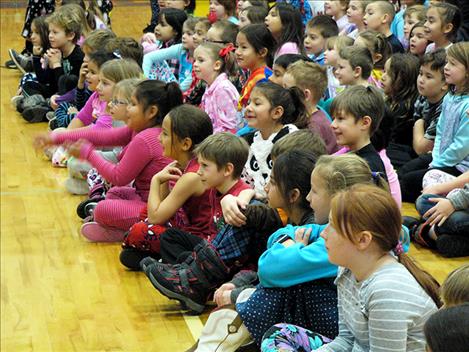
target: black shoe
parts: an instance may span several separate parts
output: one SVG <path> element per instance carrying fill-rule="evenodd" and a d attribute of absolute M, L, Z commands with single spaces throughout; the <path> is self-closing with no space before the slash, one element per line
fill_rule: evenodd
<path fill-rule="evenodd" d="M 145 251 L 142 251 L 132 247 L 124 246 L 123 247 L 119 257 L 121 264 L 130 269 L 136 271 L 140 271 L 142 266 L 141 262 L 149 259 L 146 258 L 150 258 L 152 263 L 157 260 L 156 256 L 149 257 L 149 253 Z M 143 266 L 147 267 L 145 264 Z"/>
<path fill-rule="evenodd" d="M 437 237 L 436 242 L 436 246 L 438 251 L 442 256 L 449 257 L 460 257 L 469 256 L 469 238 L 461 236 L 451 235 L 444 235 L 444 234 Z"/>
<path fill-rule="evenodd" d="M 24 55 L 19 54 L 14 50 L 9 48 L 8 52 L 11 59 L 15 64 L 18 69 L 24 74 L 33 70 L 32 57 L 28 57 Z"/>
<path fill-rule="evenodd" d="M 97 198 L 90 198 L 83 201 L 77 206 L 77 211 L 76 209 L 77 214 L 81 219 L 85 219 L 87 217 L 91 215 L 92 211 L 96 206 L 98 202 L 105 199 L 104 197 L 101 197 Z"/>
<path fill-rule="evenodd" d="M 13 60 L 9 60 L 5 62 L 5 67 L 9 69 L 17 69 L 17 67 Z"/>
<path fill-rule="evenodd" d="M 413 217 L 408 216 L 404 216 L 402 217 L 403 225 L 405 226 L 410 230 L 418 225 L 423 222 L 423 221 L 424 220 Z"/>
<path fill-rule="evenodd" d="M 34 123 L 42 122 L 46 121 L 46 116 L 45 118 L 46 113 L 50 111 L 50 108 L 46 106 L 39 105 L 37 106 L 31 107 L 26 109 L 22 111 L 22 116 L 27 122 Z"/>

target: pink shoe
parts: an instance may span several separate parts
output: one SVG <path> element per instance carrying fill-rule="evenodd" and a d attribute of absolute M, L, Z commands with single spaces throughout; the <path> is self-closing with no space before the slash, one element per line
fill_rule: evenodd
<path fill-rule="evenodd" d="M 81 226 L 81 233 L 84 237 L 93 242 L 123 242 L 125 232 L 121 230 L 101 225 L 93 221 L 85 223 Z"/>

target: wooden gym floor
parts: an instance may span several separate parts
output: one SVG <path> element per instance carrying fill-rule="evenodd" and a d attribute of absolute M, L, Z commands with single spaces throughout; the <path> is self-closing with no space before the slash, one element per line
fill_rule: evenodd
<path fill-rule="evenodd" d="M 82 198 L 67 194 L 62 186 L 68 171 L 52 168 L 42 155 L 33 149 L 31 142 L 35 134 L 46 130 L 46 124 L 28 124 L 11 108 L 10 99 L 15 93 L 20 76 L 19 71 L 1 67 L 1 78 L 1 259 L 1 351 L 183 351 L 191 346 L 199 334 L 206 316 L 198 317 L 182 315 L 175 301 L 170 301 L 156 292 L 143 274 L 127 271 L 119 264 L 118 255 L 121 247 L 117 244 L 92 244 L 83 239 L 78 232 L 81 223 L 75 213 L 76 206 Z M 117 1 L 112 15 L 113 29 L 118 35 L 138 37 L 151 15 L 146 1 L 136 1 L 133 7 L 131 1 Z M 16 5 L 11 8 L 1 8 L 1 43 L 0 60 L 2 64 L 8 59 L 8 48 L 22 50 L 23 44 L 20 33 L 24 16 L 24 7 Z M 429 251 L 412 246 L 410 253 L 441 282 L 449 272 L 466 262 L 468 258 L 447 260 Z M 410 206 L 405 208 L 407 214 L 413 211 Z"/>

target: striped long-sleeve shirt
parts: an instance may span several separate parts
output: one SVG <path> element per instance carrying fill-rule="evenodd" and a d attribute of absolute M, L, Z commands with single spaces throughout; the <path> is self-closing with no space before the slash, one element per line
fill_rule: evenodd
<path fill-rule="evenodd" d="M 425 351 L 425 340 L 423 330 L 424 323 L 430 315 L 437 311 L 436 305 L 410 273 L 403 265 L 396 262 L 392 264 L 384 265 L 365 280 L 359 283 L 349 269 L 340 268 L 336 282 L 338 289 L 339 335 L 330 343 L 316 350 L 317 351 L 339 352 L 386 351 Z"/>

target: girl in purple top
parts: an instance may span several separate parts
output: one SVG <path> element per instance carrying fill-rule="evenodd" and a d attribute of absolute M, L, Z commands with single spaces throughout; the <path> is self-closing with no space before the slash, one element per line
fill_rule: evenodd
<path fill-rule="evenodd" d="M 68 152 L 72 155 L 88 161 L 106 180 L 114 185 L 106 195 L 106 199 L 98 203 L 93 213 L 94 221 L 86 223 L 81 227 L 81 234 L 92 241 L 112 242 L 122 241 L 124 234 L 132 225 L 138 221 L 141 210 L 145 207 L 152 177 L 166 166 L 170 160 L 164 157 L 159 139 L 163 118 L 172 108 L 182 104 L 182 93 L 176 83 L 166 83 L 159 81 L 143 81 L 138 85 L 131 99 L 131 103 L 128 107 L 128 117 L 127 126 L 108 129 L 82 129 L 60 133 L 54 133 L 37 136 L 34 143 L 38 147 L 54 144 L 68 144 Z M 95 150 L 95 146 L 124 146 L 116 165 L 106 160 Z M 133 181 L 133 187 L 126 186 Z"/>
<path fill-rule="evenodd" d="M 304 35 L 304 30 L 300 11 L 286 3 L 277 3 L 272 6 L 264 22 L 276 40 L 277 44 L 277 48 L 274 57 L 274 62 L 277 57 L 286 54 L 297 54 L 304 53 L 303 39 Z"/>

